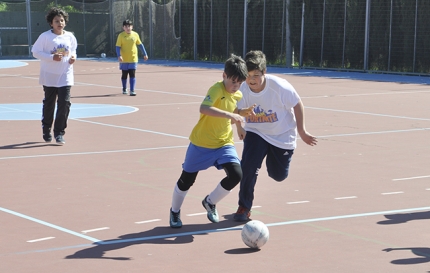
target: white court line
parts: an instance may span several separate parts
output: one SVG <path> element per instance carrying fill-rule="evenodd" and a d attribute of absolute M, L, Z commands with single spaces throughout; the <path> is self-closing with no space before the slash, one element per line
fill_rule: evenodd
<path fill-rule="evenodd" d="M 400 191 L 396 192 L 392 192 L 380 193 L 383 195 L 390 195 L 401 194 L 405 193 L 403 191 Z"/>
<path fill-rule="evenodd" d="M 430 178 L 430 175 L 425 175 L 427 176 L 419 176 L 404 178 L 392 179 L 392 181 L 396 181 L 409 180 L 417 179 L 426 178 Z"/>
<path fill-rule="evenodd" d="M 345 197 L 341 197 L 333 198 L 336 200 L 351 199 L 357 198 L 357 196 L 347 196 Z"/>
<path fill-rule="evenodd" d="M 287 204 L 297 204 L 308 203 L 311 201 L 297 201 L 293 202 L 287 202 Z"/>
<path fill-rule="evenodd" d="M 101 240 L 99 240 L 95 238 L 80 234 L 80 233 L 64 228 L 32 217 L 4 208 L 0 207 L 0 211 L 2 211 L 31 221 L 43 225 L 47 226 L 66 233 L 85 239 L 93 242 L 97 242 Z"/>
<path fill-rule="evenodd" d="M 87 230 L 82 231 L 82 233 L 87 233 L 94 232 L 98 231 L 107 230 L 110 228 L 108 227 L 101 227 L 103 228 L 98 228 Z"/>
<path fill-rule="evenodd" d="M 46 237 L 44 238 L 37 239 L 26 241 L 29 243 L 31 243 L 43 241 L 53 239 L 56 237 Z"/>
<path fill-rule="evenodd" d="M 54 154 L 32 155 L 26 156 L 4 157 L 0 157 L 0 160 L 13 159 L 35 158 L 46 157 L 68 156 L 83 155 L 102 154 L 115 153 L 132 152 L 145 151 L 156 150 L 171 149 L 182 148 L 186 148 L 189 146 L 187 145 L 185 146 L 173 146 L 167 147 L 145 148 L 141 148 L 125 150 L 110 150 L 94 152 L 84 152 L 72 153 Z"/>
<path fill-rule="evenodd" d="M 320 110 L 325 111 L 339 112 L 346 113 L 358 114 L 363 115 L 367 115 L 383 117 L 396 118 L 400 119 L 417 120 L 426 121 L 430 121 L 430 118 L 416 118 L 412 117 L 400 116 L 391 115 L 374 113 L 364 112 L 354 111 L 342 110 L 325 108 L 313 107 L 305 107 L 308 109 Z"/>
<path fill-rule="evenodd" d="M 137 224 L 142 224 L 154 222 L 161 221 L 161 219 L 153 219 L 151 220 L 142 221 L 138 222 L 134 222 Z"/>

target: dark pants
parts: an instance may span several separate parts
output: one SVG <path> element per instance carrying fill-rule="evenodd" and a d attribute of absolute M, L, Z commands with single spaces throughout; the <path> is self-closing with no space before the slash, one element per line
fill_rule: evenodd
<path fill-rule="evenodd" d="M 53 128 L 54 136 L 63 135 L 65 134 L 65 130 L 67 126 L 67 122 L 70 110 L 71 103 L 70 100 L 70 94 L 71 86 L 55 87 L 51 87 L 43 86 L 44 91 L 45 95 L 43 101 L 42 118 L 42 122 L 43 134 L 50 134 L 54 118 L 54 113 L 57 99 L 57 109 L 55 117 L 54 130 Z"/>
<path fill-rule="evenodd" d="M 257 181 L 257 177 L 263 161 L 267 155 L 266 164 L 268 175 L 276 181 L 280 182 L 287 178 L 289 171 L 289 167 L 294 150 L 290 150 L 282 149 L 272 145 L 255 133 L 247 132 L 245 137 L 241 163 L 243 177 L 240 183 L 239 200 L 239 205 L 244 207 L 250 210 L 252 206 L 254 197 L 254 189 Z"/>

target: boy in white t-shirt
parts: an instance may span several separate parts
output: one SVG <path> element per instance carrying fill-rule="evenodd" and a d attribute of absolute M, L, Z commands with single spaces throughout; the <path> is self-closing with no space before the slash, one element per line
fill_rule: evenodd
<path fill-rule="evenodd" d="M 74 84 L 73 64 L 76 60 L 77 41 L 73 33 L 64 30 L 69 18 L 68 14 L 63 10 L 56 7 L 51 8 L 46 16 L 46 20 L 51 27 L 51 29 L 41 34 L 33 45 L 32 50 L 33 56 L 40 60 L 40 73 L 39 82 L 43 87 L 44 93 L 42 122 L 43 138 L 47 143 L 52 141 L 51 129 L 53 122 L 54 124 L 53 130 L 55 139 L 58 144 L 65 144 L 64 136 L 71 104 L 70 99 L 70 92 L 71 88 Z M 57 98 L 58 96 L 57 109 L 54 122 L 54 113 Z"/>
<path fill-rule="evenodd" d="M 317 144 L 316 138 L 307 132 L 305 128 L 304 107 L 299 96 L 293 86 L 284 79 L 273 75 L 266 75 L 266 58 L 264 53 L 260 51 L 251 51 L 246 54 L 245 59 L 248 71 L 248 77 L 240 88 L 243 94 L 243 99 L 238 102 L 238 109 L 246 108 L 254 105 L 254 115 L 247 116 L 244 129 L 240 124 L 236 122 L 239 138 L 244 140 L 244 145 L 241 162 L 243 177 L 240 183 L 239 200 L 239 207 L 234 216 L 235 221 L 248 221 L 254 197 L 254 190 L 258 174 L 265 157 L 267 170 L 270 177 L 279 182 L 287 178 L 291 159 L 296 146 L 297 132 L 305 143 L 312 146 Z"/>

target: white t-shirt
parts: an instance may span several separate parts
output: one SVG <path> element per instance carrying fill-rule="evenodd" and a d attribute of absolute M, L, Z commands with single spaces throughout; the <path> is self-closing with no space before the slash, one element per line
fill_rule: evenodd
<path fill-rule="evenodd" d="M 255 104 L 254 112 L 256 113 L 256 117 L 246 117 L 245 130 L 256 133 L 269 143 L 277 147 L 285 149 L 296 149 L 297 135 L 296 122 L 293 107 L 300 101 L 300 97 L 292 85 L 286 80 L 276 76 L 265 74 L 266 82 L 265 88 L 261 92 L 257 93 L 252 92 L 246 82 L 242 83 L 240 89 L 243 94 L 242 100 L 238 102 L 238 109 L 246 108 Z"/>
<path fill-rule="evenodd" d="M 58 35 L 49 30 L 40 35 L 32 47 L 33 56 L 41 61 L 40 66 L 40 71 L 39 84 L 50 87 L 55 87 L 70 86 L 74 85 L 73 65 L 68 63 L 72 55 L 76 57 L 77 41 L 73 33 L 66 31 L 61 35 Z M 54 53 L 58 53 L 62 51 L 64 55 L 61 61 L 54 61 L 53 58 Z"/>

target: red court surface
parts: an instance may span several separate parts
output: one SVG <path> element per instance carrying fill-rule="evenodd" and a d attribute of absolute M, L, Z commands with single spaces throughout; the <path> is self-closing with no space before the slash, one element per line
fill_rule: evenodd
<path fill-rule="evenodd" d="M 72 114 L 76 105 L 93 104 L 131 106 L 138 110 L 127 114 L 69 119 L 64 146 L 43 143 L 40 120 L 8 120 L 6 111 L 0 111 L 0 170 L 1 174 L 0 207 L 0 272 L 266 272 L 429 272 L 430 268 L 430 131 L 430 85 L 408 84 L 278 74 L 292 83 L 299 92 L 306 107 L 306 125 L 308 130 L 319 138 L 318 146 L 310 147 L 299 140 L 292 162 L 290 176 L 280 183 L 268 178 L 265 165 L 260 172 L 251 218 L 267 223 L 270 233 L 270 241 L 259 251 L 250 250 L 241 240 L 241 225 L 231 219 L 237 207 L 238 186 L 216 206 L 222 219 L 218 224 L 210 223 L 200 202 L 224 176 L 224 172 L 212 168 L 199 174 L 182 207 L 183 229 L 171 229 L 168 224 L 169 210 L 174 185 L 179 177 L 189 135 L 199 116 L 198 108 L 208 88 L 222 77 L 222 70 L 190 67 L 174 67 L 140 64 L 137 71 L 136 98 L 121 94 L 120 73 L 116 63 L 93 60 L 78 60 L 75 65 L 75 85 L 72 89 Z M 28 66 L 0 69 L 0 110 L 7 104 L 40 103 L 40 109 L 44 91 L 38 84 L 39 62 L 30 60 Z M 241 153 L 242 143 L 237 140 L 236 149 Z"/>

